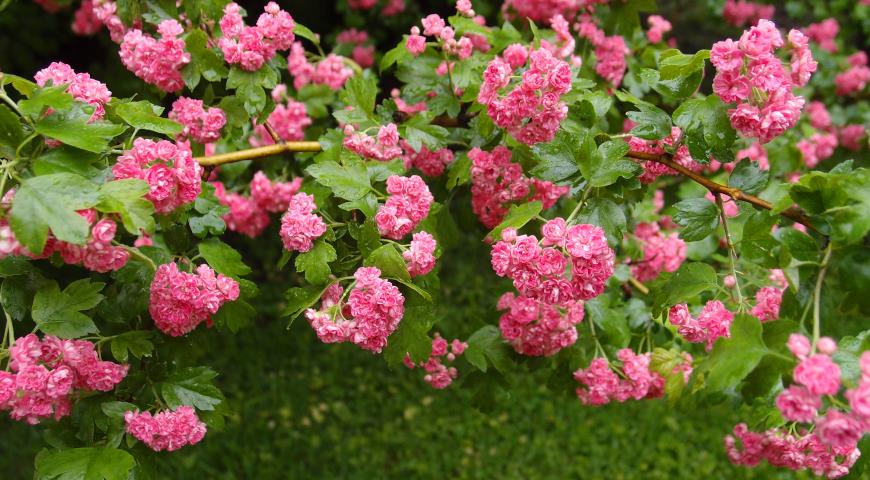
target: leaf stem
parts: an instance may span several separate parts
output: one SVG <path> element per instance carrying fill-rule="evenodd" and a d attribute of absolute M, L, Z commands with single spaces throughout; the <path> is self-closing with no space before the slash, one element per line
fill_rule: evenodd
<path fill-rule="evenodd" d="M 584 190 L 578 203 L 566 219 L 566 224 L 570 224 L 570 223 L 576 216 L 580 211 L 591 193 L 592 187 L 587 184 L 586 188 Z"/>
<path fill-rule="evenodd" d="M 727 221 L 727 216 L 725 213 L 724 204 L 720 194 L 716 193 L 715 195 L 716 203 L 719 209 L 727 245 L 729 252 L 729 256 L 732 275 L 735 280 L 735 291 L 737 295 L 738 307 L 739 312 L 744 310 L 744 300 L 740 286 L 736 267 L 737 261 L 737 254 L 729 232 Z"/>
<path fill-rule="evenodd" d="M 813 304 L 813 336 L 812 340 L 811 353 L 815 354 L 820 335 L 821 326 L 820 323 L 820 304 L 821 292 L 824 279 L 832 252 L 832 243 L 829 242 L 826 248 L 824 257 L 820 268 L 814 291 Z"/>
<path fill-rule="evenodd" d="M 156 271 L 157 267 L 153 260 L 142 253 L 138 248 L 132 247 L 112 241 L 117 245 L 122 247 L 132 255 L 143 261 L 148 264 L 152 271 Z"/>

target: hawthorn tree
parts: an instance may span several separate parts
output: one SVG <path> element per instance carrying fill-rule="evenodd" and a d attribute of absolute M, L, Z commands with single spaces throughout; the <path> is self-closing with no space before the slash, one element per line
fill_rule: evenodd
<path fill-rule="evenodd" d="M 768 5 L 729 0 L 712 11 L 734 26 L 733 35 L 697 52 L 682 52 L 652 0 L 508 0 L 501 6 L 458 0 L 449 17 L 416 14 L 401 0 L 349 0 L 343 7 L 351 22 L 386 20 L 408 28 L 394 48 L 379 53 L 367 31 L 352 27 L 325 39 L 299 23 L 275 2 L 256 12 L 222 0 L 167 2 L 87 0 L 75 5 L 73 32 L 112 37 L 123 65 L 161 101 L 113 97 L 108 84 L 58 61 L 29 76 L 0 73 L 0 297 L 6 321 L 0 352 L 0 411 L 45 430 L 46 448 L 36 457 L 37 478 L 117 479 L 150 474 L 163 454 L 199 442 L 230 413 L 214 369 L 189 362 L 188 350 L 207 335 L 242 335 L 258 314 L 257 272 L 267 270 L 287 285 L 279 314 L 291 323 L 302 317 L 324 343 L 349 343 L 384 358 L 387 368 L 415 368 L 433 388 L 475 388 L 485 395 L 531 373 L 557 392 L 576 392 L 578 408 L 663 397 L 680 409 L 701 401 L 733 401 L 747 416 L 724 440 L 730 461 L 752 467 L 762 462 L 831 478 L 861 474 L 860 449 L 870 428 L 870 340 L 868 332 L 870 193 L 867 147 L 867 55 L 840 38 L 837 17 L 799 26 Z M 489 306 L 502 313 L 499 322 L 452 338 L 441 337 L 439 305 L 450 301 L 438 272 L 444 262 L 461 261 L 455 216 L 475 215 L 491 252 L 491 270 L 477 273 L 488 281 L 504 276 L 512 286 Z M 868 19 L 868 2 L 831 2 L 840 19 Z M 234 247 L 244 238 L 253 249 L 275 252 L 271 264 L 254 265 Z M 806 19 L 814 2 L 794 2 L 785 12 Z M 71 2 L 40 1 L 52 13 Z"/>

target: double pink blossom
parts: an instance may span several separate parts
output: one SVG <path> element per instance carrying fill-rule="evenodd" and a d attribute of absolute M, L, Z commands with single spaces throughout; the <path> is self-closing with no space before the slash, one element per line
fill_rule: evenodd
<path fill-rule="evenodd" d="M 645 282 L 655 279 L 661 272 L 675 272 L 686 259 L 686 243 L 679 238 L 676 232 L 668 234 L 662 232 L 658 223 L 638 223 L 633 236 L 641 242 L 643 249 L 643 255 L 642 259 L 631 261 L 631 272 L 640 281 Z"/>
<path fill-rule="evenodd" d="M 678 327 L 677 331 L 687 341 L 695 343 L 705 343 L 707 351 L 710 351 L 718 338 L 730 338 L 730 328 L 734 318 L 734 314 L 728 310 L 719 300 L 707 301 L 707 303 L 696 319 L 692 316 L 686 304 L 680 304 L 672 307 L 669 313 L 669 322 Z"/>
<path fill-rule="evenodd" d="M 313 213 L 317 208 L 313 196 L 303 193 L 297 193 L 290 198 L 287 210 L 281 218 L 280 236 L 285 249 L 289 251 L 307 252 L 311 250 L 314 241 L 325 233 L 328 227 L 321 217 Z"/>
<path fill-rule="evenodd" d="M 221 306 L 225 303 L 237 300 L 240 293 L 238 282 L 221 274 L 217 274 L 206 264 L 198 266 L 195 273 L 188 273 L 180 271 L 175 263 L 159 265 L 150 287 L 150 296 L 149 311 L 158 329 L 168 335 L 176 337 L 187 334 L 203 322 L 211 323 L 210 317 L 218 312 Z"/>
<path fill-rule="evenodd" d="M 730 24 L 737 27 L 741 27 L 748 24 L 753 25 L 763 18 L 769 20 L 773 18 L 775 11 L 775 6 L 743 0 L 726 0 L 722 13 L 724 20 Z"/>
<path fill-rule="evenodd" d="M 870 80 L 870 67 L 868 67 L 868 62 L 867 53 L 860 51 L 848 57 L 849 65 L 846 71 L 837 74 L 834 80 L 836 85 L 836 93 L 839 95 L 847 95 L 863 91 Z"/>
<path fill-rule="evenodd" d="M 305 129 L 312 124 L 312 119 L 308 116 L 307 109 L 304 103 L 292 100 L 290 100 L 285 104 L 278 104 L 268 117 L 268 122 L 281 141 L 300 141 L 304 139 Z M 254 133 L 249 139 L 249 143 L 255 147 L 275 144 L 274 140 L 264 125 L 257 124 Z"/>
<path fill-rule="evenodd" d="M 375 221 L 381 235 L 394 240 L 398 240 L 410 233 L 427 215 L 434 199 L 426 184 L 419 176 L 415 175 L 408 177 L 393 175 L 388 178 L 386 184 L 389 196 L 385 203 L 379 208 L 375 216 Z"/>
<path fill-rule="evenodd" d="M 292 17 L 274 2 L 269 2 L 264 8 L 264 12 L 259 17 L 255 26 L 246 26 L 241 15 L 241 7 L 235 3 L 229 3 L 224 8 L 224 15 L 220 21 L 222 36 L 219 41 L 219 45 L 228 64 L 237 64 L 246 71 L 256 71 L 275 56 L 277 52 L 289 49 L 295 39 L 294 33 L 295 23 Z"/>
<path fill-rule="evenodd" d="M 149 448 L 155 451 L 175 451 L 185 446 L 199 443 L 205 436 L 207 429 L 205 424 L 199 420 L 193 407 L 184 405 L 174 410 L 164 410 L 153 415 L 149 412 L 127 411 L 124 416 L 127 433 L 146 444 Z"/>
<path fill-rule="evenodd" d="M 350 342 L 375 353 L 380 353 L 387 344 L 388 338 L 397 328 L 404 314 L 404 297 L 395 285 L 380 277 L 381 271 L 375 267 L 360 267 L 354 274 L 355 280 L 345 303 L 341 303 L 343 296 L 343 288 L 337 283 L 331 285 L 322 296 L 320 310 L 308 309 L 304 314 L 322 342 L 329 343 Z"/>
<path fill-rule="evenodd" d="M 609 364 L 605 358 L 595 358 L 586 369 L 580 369 L 574 372 L 574 380 L 581 384 L 576 390 L 576 394 L 584 405 L 600 406 L 615 401 L 622 403 L 630 399 L 638 400 L 661 397 L 664 393 L 664 388 L 666 380 L 661 374 L 651 369 L 651 353 L 635 354 L 631 349 L 625 348 L 618 351 L 617 356 L 622 363 L 621 367 Z M 672 373 L 682 375 L 682 379 L 687 382 L 689 378 L 683 373 L 691 371 L 691 356 L 687 354 L 684 358 L 684 364 L 677 366 Z M 618 375 L 612 368 L 618 368 L 623 375 Z"/>
<path fill-rule="evenodd" d="M 290 46 L 290 53 L 287 60 L 289 74 L 294 77 L 294 88 L 299 89 L 308 84 L 326 85 L 333 90 L 338 90 L 342 88 L 347 80 L 354 74 L 353 69 L 346 65 L 344 57 L 331 53 L 315 64 L 310 63 L 306 57 L 304 48 L 301 43 L 297 41 Z"/>
<path fill-rule="evenodd" d="M 105 104 L 112 100 L 111 92 L 104 83 L 92 78 L 88 73 L 76 73 L 68 64 L 61 62 L 53 62 L 47 67 L 37 72 L 34 77 L 38 86 L 45 87 L 50 83 L 54 86 L 67 85 L 66 90 L 75 100 L 87 103 L 95 108 L 89 121 L 101 120 L 105 113 Z"/>
<path fill-rule="evenodd" d="M 221 136 L 221 130 L 226 123 L 226 116 L 222 109 L 216 107 L 204 108 L 202 100 L 185 97 L 179 97 L 173 104 L 168 117 L 182 124 L 184 128 L 178 138 L 180 140 L 191 138 L 196 142 L 204 144 L 218 141 Z"/>
<path fill-rule="evenodd" d="M 403 150 L 402 160 L 406 169 L 416 168 L 422 172 L 426 177 L 437 177 L 442 175 L 446 166 L 453 162 L 454 158 L 454 153 L 448 148 L 441 148 L 433 151 L 428 149 L 425 145 L 421 145 L 420 150 L 416 150 L 404 140 L 400 140 L 400 144 Z"/>
<path fill-rule="evenodd" d="M 180 37 L 184 31 L 183 27 L 175 20 L 163 20 L 158 26 L 157 30 L 161 38 L 158 40 L 138 29 L 130 29 L 124 36 L 121 44 L 119 53 L 121 60 L 125 67 L 145 82 L 152 84 L 166 92 L 176 92 L 184 89 L 184 82 L 181 75 L 181 69 L 191 61 L 190 54 L 185 51 L 185 41 Z"/>
<path fill-rule="evenodd" d="M 352 125 L 345 125 L 344 130 L 344 139 L 343 144 L 349 150 L 363 157 L 381 161 L 389 161 L 399 157 L 403 154 L 403 150 L 399 145 L 399 135 L 398 130 L 395 124 L 390 123 L 380 128 L 376 137 L 369 136 L 365 132 L 357 131 Z"/>
<path fill-rule="evenodd" d="M 425 275 L 431 271 L 435 265 L 435 250 L 437 246 L 437 242 L 433 236 L 427 232 L 422 231 L 413 234 L 411 243 L 409 248 L 403 252 L 403 257 L 407 264 L 409 273 L 412 277 L 417 276 Z"/>
<path fill-rule="evenodd" d="M 129 366 L 101 360 L 92 342 L 81 340 L 65 340 L 49 335 L 40 340 L 36 335 L 31 333 L 16 340 L 9 350 L 9 371 L 0 371 L 0 411 L 9 411 L 11 418 L 34 425 L 47 418 L 58 420 L 71 413 L 73 401 L 82 393 L 93 391 L 109 392 L 126 377 Z"/>
<path fill-rule="evenodd" d="M 445 365 L 455 361 L 467 348 L 468 344 L 457 339 L 449 342 L 438 333 L 436 333 L 432 343 L 432 348 L 431 353 L 428 359 L 417 364 L 413 362 L 409 355 L 406 355 L 403 360 L 404 365 L 409 368 L 422 367 L 425 371 L 424 380 L 434 388 L 439 389 L 443 389 L 449 386 L 455 380 L 458 375 L 458 370 L 454 367 Z"/>
<path fill-rule="evenodd" d="M 154 204 L 156 213 L 168 214 L 180 206 L 194 201 L 201 191 L 201 178 L 204 170 L 194 159 L 188 145 L 184 143 L 173 143 L 165 140 L 155 141 L 139 137 L 134 141 L 133 148 L 124 152 L 118 159 L 112 170 L 115 179 L 139 178 L 149 183 L 150 191 L 145 197 Z"/>

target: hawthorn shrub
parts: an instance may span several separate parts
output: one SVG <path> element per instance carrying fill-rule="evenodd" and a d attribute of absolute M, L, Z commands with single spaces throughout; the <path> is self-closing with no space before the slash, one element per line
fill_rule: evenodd
<path fill-rule="evenodd" d="M 34 459 L 37 479 L 159 477 L 160 460 L 221 430 L 233 412 L 204 348 L 218 335 L 245 337 L 270 317 L 311 330 L 310 341 L 364 350 L 392 370 L 408 369 L 433 389 L 466 389 L 468 406 L 487 404 L 519 387 L 539 394 L 575 394 L 573 409 L 665 398 L 673 410 L 729 401 L 738 414 L 721 454 L 737 466 L 791 469 L 829 478 L 863 475 L 861 452 L 870 424 L 870 339 L 867 331 L 870 209 L 867 86 L 870 74 L 866 52 L 855 48 L 870 31 L 868 2 L 789 2 L 783 7 L 743 1 L 701 2 L 693 7 L 730 25 L 718 40 L 682 51 L 674 27 L 680 15 L 661 16 L 653 0 L 458 1 L 449 5 L 406 5 L 403 0 L 349 0 L 339 6 L 347 23 L 321 37 L 275 2 L 245 6 L 225 1 L 157 2 L 39 2 L 46 15 L 73 8 L 72 33 L 105 37 L 129 74 L 118 84 L 132 95 L 113 96 L 112 84 L 58 60 L 29 73 L 0 75 L 0 300 L 5 316 L 0 378 L 0 407 L 11 419 L 44 431 L 45 446 Z M 481 283 L 487 293 L 465 314 L 450 305 Z"/>

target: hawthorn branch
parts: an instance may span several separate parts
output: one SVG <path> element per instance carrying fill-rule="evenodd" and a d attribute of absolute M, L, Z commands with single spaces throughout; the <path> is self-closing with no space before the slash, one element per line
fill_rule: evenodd
<path fill-rule="evenodd" d="M 703 186 L 713 194 L 724 194 L 737 201 L 744 201 L 762 209 L 773 210 L 773 205 L 769 202 L 758 197 L 744 192 L 740 189 L 717 183 L 677 163 L 668 155 L 658 155 L 631 151 L 625 156 L 634 160 L 653 161 L 664 165 L 684 176 Z M 808 217 L 800 208 L 791 207 L 779 214 L 805 226 L 816 233 L 820 233 Z"/>
<path fill-rule="evenodd" d="M 301 141 L 297 142 L 288 142 L 242 150 L 209 156 L 194 158 L 201 166 L 218 166 L 224 164 L 267 157 L 283 153 L 314 152 L 319 152 L 323 149 L 318 141 Z"/>

